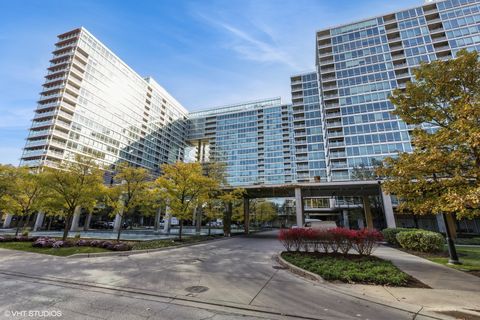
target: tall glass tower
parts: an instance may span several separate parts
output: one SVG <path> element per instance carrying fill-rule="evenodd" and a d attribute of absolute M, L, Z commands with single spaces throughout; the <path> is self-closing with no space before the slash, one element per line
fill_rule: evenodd
<path fill-rule="evenodd" d="M 408 152 L 412 150 L 409 133 L 409 127 L 390 112 L 395 108 L 387 99 L 394 88 L 405 88 L 406 82 L 413 81 L 412 70 L 422 62 L 428 62 L 439 59 L 451 59 L 462 48 L 473 50 L 480 50 L 480 0 L 449 0 L 436 2 L 428 1 L 422 6 L 361 21 L 319 31 L 316 35 L 316 61 L 320 85 L 320 97 L 324 119 L 326 156 L 329 180 L 353 180 L 352 173 L 354 168 L 362 165 L 369 167 L 388 156 L 396 156 L 398 152 Z"/>
<path fill-rule="evenodd" d="M 59 35 L 41 93 L 21 160 L 21 164 L 31 167 L 50 166 L 54 167 L 65 161 L 73 161 L 76 155 L 94 156 L 99 163 L 107 167 L 119 161 L 127 161 L 135 165 L 147 168 L 158 174 L 160 164 L 183 160 L 188 112 L 165 90 L 151 78 L 143 78 L 136 73 L 84 28 L 80 28 Z"/>

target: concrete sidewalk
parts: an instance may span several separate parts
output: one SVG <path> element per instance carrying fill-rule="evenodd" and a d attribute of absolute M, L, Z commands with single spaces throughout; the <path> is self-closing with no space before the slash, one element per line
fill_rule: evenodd
<path fill-rule="evenodd" d="M 428 260 L 402 251 L 391 247 L 381 246 L 374 252 L 374 255 L 385 260 L 389 260 L 401 270 L 434 289 L 473 291 L 480 295 L 480 278 L 469 274 Z"/>
<path fill-rule="evenodd" d="M 363 285 L 341 284 L 334 284 L 339 290 L 346 290 L 357 295 L 367 296 L 389 302 L 401 302 L 421 306 L 429 311 L 449 311 L 456 310 L 480 316 L 475 310 L 480 310 L 480 278 L 430 261 L 387 246 L 380 246 L 374 253 L 374 255 L 383 259 L 392 261 L 398 268 L 429 286 L 432 289 L 394 287 Z"/>

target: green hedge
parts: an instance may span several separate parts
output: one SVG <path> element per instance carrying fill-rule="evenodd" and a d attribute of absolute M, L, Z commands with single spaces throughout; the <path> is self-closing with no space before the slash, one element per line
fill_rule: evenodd
<path fill-rule="evenodd" d="M 421 229 L 409 228 L 387 228 L 382 230 L 383 235 L 385 240 L 386 241 L 390 244 L 396 246 L 400 246 L 396 238 L 397 234 L 401 232 L 408 231 L 416 231 Z"/>
<path fill-rule="evenodd" d="M 445 240 L 441 234 L 434 232 L 422 230 L 417 230 L 413 231 L 406 231 L 400 232 L 396 235 L 396 239 L 402 248 L 410 250 L 418 251 L 423 252 L 435 252 L 440 251 L 444 248 Z"/>

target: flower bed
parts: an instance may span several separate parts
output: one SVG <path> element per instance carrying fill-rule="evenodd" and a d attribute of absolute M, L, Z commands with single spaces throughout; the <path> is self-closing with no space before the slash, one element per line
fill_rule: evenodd
<path fill-rule="evenodd" d="M 86 239 L 72 240 L 70 239 L 65 241 L 59 240 L 55 238 L 45 237 L 34 237 L 18 236 L 14 237 L 8 236 L 0 236 L 0 242 L 32 242 L 32 247 L 39 248 L 56 248 L 81 247 L 91 247 L 102 248 L 113 251 L 127 251 L 132 250 L 132 246 L 126 242 L 115 242 L 103 240 L 84 240 Z"/>
<path fill-rule="evenodd" d="M 344 255 L 337 253 L 301 252 L 283 252 L 281 255 L 283 259 L 300 268 L 319 275 L 324 279 L 330 281 L 338 281 L 355 284 L 386 285 L 395 286 L 421 287 L 425 288 L 426 286 L 411 277 L 397 268 L 389 261 L 383 260 L 373 256 L 364 256 L 353 254 Z"/>
<path fill-rule="evenodd" d="M 363 229 L 361 230 L 353 230 L 342 228 L 337 228 L 326 230 L 318 230 L 310 228 L 295 228 L 291 229 L 282 229 L 279 235 L 279 239 L 287 251 L 292 251 L 317 252 L 322 251 L 326 253 L 330 252 L 335 253 L 339 252 L 345 255 L 353 248 L 360 255 L 369 257 L 380 241 L 384 240 L 382 234 L 376 230 Z"/>

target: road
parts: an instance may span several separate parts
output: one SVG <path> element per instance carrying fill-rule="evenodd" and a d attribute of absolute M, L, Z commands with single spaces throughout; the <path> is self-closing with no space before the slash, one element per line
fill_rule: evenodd
<path fill-rule="evenodd" d="M 92 258 L 66 258 L 0 249 L 0 319 L 21 319 L 11 312 L 25 311 L 61 312 L 63 319 L 431 319 L 418 308 L 408 308 L 354 296 L 338 290 L 334 286 L 306 280 L 280 268 L 273 258 L 282 248 L 272 231 L 245 237 L 237 237 L 159 252 L 126 256 L 115 256 Z"/>

